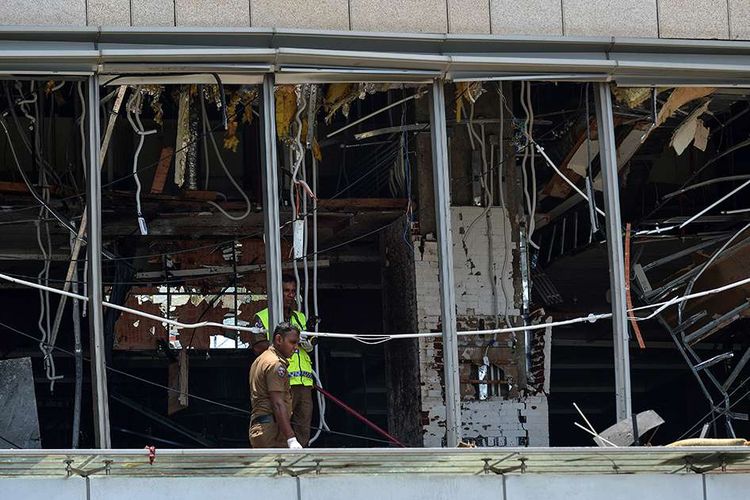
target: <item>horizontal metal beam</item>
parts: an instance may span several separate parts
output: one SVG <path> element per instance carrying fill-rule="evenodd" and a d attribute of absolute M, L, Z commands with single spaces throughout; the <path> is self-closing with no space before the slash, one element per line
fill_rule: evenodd
<path fill-rule="evenodd" d="M 717 330 L 726 326 L 739 318 L 741 313 L 750 307 L 750 302 L 745 302 L 716 319 L 710 322 L 691 334 L 685 336 L 684 340 L 686 344 L 693 344 L 699 342 L 709 336 Z"/>
<path fill-rule="evenodd" d="M 741 359 L 737 363 L 729 376 L 724 383 L 722 387 L 725 392 L 730 388 L 745 366 L 750 359 L 750 348 L 747 348 Z"/>
<path fill-rule="evenodd" d="M 639 85 L 654 85 L 667 81 L 673 84 L 709 84 L 725 86 L 749 85 L 750 43 L 737 41 L 642 39 L 611 37 L 567 37 L 424 34 L 373 33 L 313 30 L 182 28 L 167 31 L 138 28 L 102 28 L 93 31 L 85 26 L 45 30 L 34 27 L 6 27 L 0 28 L 0 71 L 103 71 L 109 64 L 131 63 L 140 67 L 143 72 L 192 72 L 195 65 L 231 63 L 267 64 L 274 71 L 291 67 L 297 70 L 308 66 L 313 74 L 322 71 L 338 78 L 349 73 L 358 75 L 357 81 L 382 80 L 383 70 L 392 71 L 394 81 L 414 80 L 415 72 L 429 72 L 447 79 L 507 77 L 510 72 L 515 79 L 579 79 L 588 81 L 614 79 Z"/>

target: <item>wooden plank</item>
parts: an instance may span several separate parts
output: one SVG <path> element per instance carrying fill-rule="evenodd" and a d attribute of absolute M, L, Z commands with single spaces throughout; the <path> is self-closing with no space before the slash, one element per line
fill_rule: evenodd
<path fill-rule="evenodd" d="M 165 185 L 174 154 L 174 147 L 166 146 L 162 148 L 159 161 L 155 172 L 150 192 L 153 194 L 157 194 L 162 193 Z"/>
<path fill-rule="evenodd" d="M 23 193 L 25 194 L 30 192 L 26 185 L 22 182 L 18 182 L 0 181 L 0 192 L 7 193 Z M 51 194 L 55 194 L 60 193 L 60 188 L 57 186 L 47 186 Z"/>
<path fill-rule="evenodd" d="M 408 200 L 401 198 L 350 198 L 346 199 L 318 199 L 318 205 L 319 209 L 336 210 L 405 210 Z"/>
<path fill-rule="evenodd" d="M 587 137 L 585 127 L 577 136 L 573 146 L 569 151 L 559 166 L 562 173 L 572 182 L 576 185 L 582 178 L 580 175 L 569 167 L 570 162 L 580 148 L 585 146 Z M 542 190 L 540 200 L 548 196 L 563 199 L 567 198 L 571 194 L 572 189 L 560 176 L 555 173 Z M 591 120 L 590 124 L 593 128 L 590 133 L 590 136 L 593 141 L 596 137 L 596 120 Z"/>

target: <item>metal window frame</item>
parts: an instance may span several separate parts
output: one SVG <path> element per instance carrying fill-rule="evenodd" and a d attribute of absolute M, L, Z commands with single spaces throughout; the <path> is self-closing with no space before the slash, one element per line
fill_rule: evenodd
<path fill-rule="evenodd" d="M 455 286 L 453 267 L 453 243 L 450 206 L 450 179 L 448 159 L 448 149 L 444 81 L 436 79 L 432 84 L 430 95 L 430 112 L 432 147 L 432 156 L 438 248 L 438 266 L 439 272 L 444 375 L 444 385 L 446 416 L 446 447 L 455 448 L 461 440 L 461 415 L 457 328 Z"/>
<path fill-rule="evenodd" d="M 625 294 L 627 283 L 624 268 L 624 256 L 619 191 L 619 175 L 617 165 L 617 154 L 614 127 L 611 90 L 607 83 L 600 83 L 595 86 L 595 104 L 600 150 L 599 154 L 604 187 L 603 191 L 606 216 L 606 234 L 608 254 L 611 297 L 614 353 L 616 409 L 618 421 L 630 418 L 632 414 L 629 348 L 627 309 Z"/>
<path fill-rule="evenodd" d="M 269 322 L 268 327 L 271 331 L 283 318 L 282 273 L 280 231 L 279 183 L 278 162 L 276 146 L 276 133 L 274 87 L 274 74 L 266 74 L 263 81 L 261 102 L 262 110 L 262 156 L 263 160 L 262 175 L 263 210 L 264 214 L 264 234 Z"/>
<path fill-rule="evenodd" d="M 98 76 L 93 75 L 88 78 L 87 110 L 88 136 L 87 211 L 88 215 L 87 238 L 88 280 L 88 298 L 91 368 L 95 437 L 97 447 L 101 449 L 111 448 L 108 393 L 103 316 L 103 289 L 101 255 L 102 249 L 100 144 L 99 85 Z"/>

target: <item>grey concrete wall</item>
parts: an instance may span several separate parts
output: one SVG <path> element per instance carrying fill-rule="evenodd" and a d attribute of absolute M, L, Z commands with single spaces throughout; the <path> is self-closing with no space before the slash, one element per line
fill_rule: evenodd
<path fill-rule="evenodd" d="M 750 1 L 746 0 L 319 0 L 314 2 L 305 0 L 47 0 L 0 0 L 0 25 L 140 26 L 266 27 L 394 32 L 413 32 L 514 35 L 590 36 L 622 36 L 701 39 L 750 39 Z"/>

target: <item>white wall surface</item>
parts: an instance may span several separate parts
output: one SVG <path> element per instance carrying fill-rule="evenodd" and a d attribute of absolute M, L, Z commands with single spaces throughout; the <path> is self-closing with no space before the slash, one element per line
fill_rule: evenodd
<path fill-rule="evenodd" d="M 669 474 L 602 474 L 592 475 L 514 474 L 501 475 L 490 474 L 470 475 L 428 474 L 340 475 L 302 475 L 297 479 L 287 476 L 270 478 L 258 477 L 203 477 L 198 474 L 193 477 L 162 477 L 158 478 L 91 476 L 87 487 L 86 481 L 79 477 L 63 478 L 0 477 L 0 498 L 7 500 L 115 500 L 136 498 L 140 500 L 198 500 L 226 498 L 256 500 L 346 500 L 450 500 L 458 498 L 466 500 L 633 500 L 718 500 L 746 498 L 750 487 L 750 474 L 725 474 L 717 473 L 702 475 L 690 473 Z"/>

